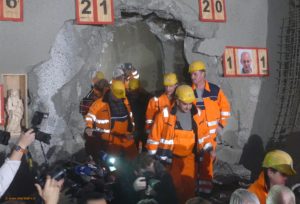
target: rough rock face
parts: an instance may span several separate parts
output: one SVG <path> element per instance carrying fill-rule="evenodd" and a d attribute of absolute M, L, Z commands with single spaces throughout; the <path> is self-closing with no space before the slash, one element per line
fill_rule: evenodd
<path fill-rule="evenodd" d="M 140 34 L 148 26 L 143 23 L 126 23 L 122 22 L 118 25 L 114 27 L 79 26 L 74 25 L 73 21 L 67 21 L 58 35 L 51 51 L 51 56 L 49 60 L 38 65 L 29 73 L 29 87 L 32 101 L 31 108 L 32 111 L 40 111 L 50 113 L 49 118 L 44 121 L 40 130 L 53 134 L 50 146 L 45 146 L 46 151 L 51 148 L 51 154 L 55 154 L 51 159 L 52 161 L 61 157 L 66 157 L 79 149 L 83 147 L 82 135 L 85 125 L 83 118 L 79 113 L 79 102 L 90 89 L 90 79 L 93 72 L 97 70 L 101 70 L 106 74 L 107 78 L 111 78 L 112 70 L 119 62 L 131 62 L 138 67 L 142 67 L 147 78 L 142 79 L 142 83 L 150 90 L 154 90 L 158 88 L 161 72 L 158 72 L 162 65 L 161 51 L 159 42 L 151 32 L 147 30 Z M 36 155 L 41 155 L 40 144 L 34 144 L 34 151 Z M 65 154 L 60 154 L 62 150 Z M 43 159 L 41 156 L 37 159 Z M 125 39 L 121 44 L 120 42 Z"/>
<path fill-rule="evenodd" d="M 66 157 L 79 149 L 83 147 L 82 133 L 84 128 L 84 121 L 78 112 L 79 100 L 88 92 L 90 83 L 89 79 L 94 71 L 101 70 L 110 78 L 114 67 L 120 62 L 131 62 L 140 70 L 142 83 L 150 92 L 160 87 L 161 76 L 164 71 L 174 71 L 180 74 L 180 79 L 188 79 L 186 64 L 198 59 L 206 61 L 207 67 L 207 79 L 221 86 L 227 96 L 232 106 L 232 116 L 224 132 L 224 139 L 230 148 L 221 146 L 218 150 L 221 159 L 232 164 L 237 164 L 240 160 L 243 148 L 248 141 L 252 128 L 260 93 L 263 78 L 223 78 L 222 55 L 225 45 L 266 47 L 267 25 L 267 1 L 254 0 L 250 1 L 227 1 L 227 23 L 204 23 L 199 21 L 198 15 L 198 1 L 190 0 L 183 1 L 175 0 L 166 0 L 162 1 L 152 0 L 115 0 L 115 14 L 116 22 L 114 26 L 84 26 L 74 25 L 74 21 L 67 21 L 59 32 L 53 45 L 49 59 L 35 66 L 29 74 L 29 88 L 32 100 L 31 110 L 39 110 L 51 113 L 43 128 L 53 134 L 51 145 L 45 148 L 52 160 L 62 157 Z M 33 146 L 35 156 L 41 163 L 43 160 L 39 143 Z M 133 17 L 123 17 L 124 12 L 138 14 Z M 247 10 L 243 9 L 246 2 Z"/>

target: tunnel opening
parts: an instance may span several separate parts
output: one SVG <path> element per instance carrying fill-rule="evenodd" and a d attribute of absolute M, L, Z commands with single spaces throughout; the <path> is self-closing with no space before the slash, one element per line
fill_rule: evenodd
<path fill-rule="evenodd" d="M 162 79 L 163 73 L 174 72 L 178 75 L 180 81 L 188 81 L 187 70 L 187 63 L 184 54 L 184 39 L 186 34 L 180 21 L 161 18 L 154 14 L 151 14 L 143 16 L 136 13 L 122 12 L 122 20 L 113 26 L 81 26 L 75 25 L 73 21 L 67 21 L 59 32 L 51 50 L 51 56 L 49 60 L 35 66 L 29 74 L 29 85 L 30 95 L 33 102 L 30 106 L 30 110 L 37 110 L 50 113 L 48 126 L 46 132 L 52 133 L 52 137 L 51 146 L 44 146 L 45 152 L 52 152 L 47 155 L 49 162 L 66 158 L 83 147 L 84 142 L 82 136 L 85 125 L 84 121 L 78 110 L 80 100 L 87 94 L 90 88 L 92 75 L 97 71 L 103 71 L 107 79 L 111 80 L 113 69 L 122 63 L 129 62 L 138 69 L 142 86 L 149 92 L 153 93 L 157 90 L 163 90 Z M 34 151 L 40 164 L 44 161 L 41 151 L 40 145 L 34 145 Z"/>

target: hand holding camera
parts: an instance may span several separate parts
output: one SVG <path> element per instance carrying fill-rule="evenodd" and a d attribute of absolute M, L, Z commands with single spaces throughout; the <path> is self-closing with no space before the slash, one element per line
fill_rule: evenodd
<path fill-rule="evenodd" d="M 35 133 L 33 129 L 29 129 L 28 131 L 23 134 L 21 134 L 18 144 L 18 146 L 22 147 L 21 148 L 25 149 L 31 144 L 32 144 L 35 139 Z"/>
<path fill-rule="evenodd" d="M 45 202 L 47 204 L 57 204 L 59 199 L 59 194 L 63 184 L 64 180 L 62 179 L 58 181 L 56 179 L 52 178 L 49 176 L 47 176 L 46 182 L 43 189 L 42 188 L 39 184 L 35 184 L 36 187 L 39 194 Z"/>

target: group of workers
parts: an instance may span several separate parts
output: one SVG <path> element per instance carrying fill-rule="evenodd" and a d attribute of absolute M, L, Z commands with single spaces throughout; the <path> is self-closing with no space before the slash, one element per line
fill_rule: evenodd
<path fill-rule="evenodd" d="M 97 152 L 101 150 L 129 159 L 135 158 L 140 151 L 146 151 L 155 158 L 164 163 L 173 180 L 179 203 L 184 203 L 196 194 L 201 195 L 209 195 L 213 188 L 213 164 L 216 157 L 217 135 L 221 135 L 230 115 L 230 105 L 224 93 L 220 87 L 206 80 L 206 64 L 201 61 L 194 61 L 189 66 L 189 72 L 192 82 L 191 86 L 179 82 L 175 73 L 166 73 L 163 80 L 164 92 L 153 97 L 141 87 L 138 70 L 129 63 L 124 64 L 113 71 L 113 78 L 109 83 L 101 72 L 97 72 L 93 82 L 93 87 L 87 98 L 89 102 L 82 112 L 85 118 L 86 124 L 85 134 L 86 138 L 86 152 L 97 158 Z M 267 155 L 263 164 L 264 170 L 257 181 L 248 190 L 255 193 L 262 203 L 265 203 L 265 197 L 271 185 L 285 183 L 278 177 L 295 174 L 292 165 L 292 161 L 288 154 L 278 150 Z"/>

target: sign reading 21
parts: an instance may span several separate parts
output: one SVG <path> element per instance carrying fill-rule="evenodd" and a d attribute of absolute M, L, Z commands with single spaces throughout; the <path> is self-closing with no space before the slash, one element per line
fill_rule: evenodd
<path fill-rule="evenodd" d="M 113 24 L 114 22 L 114 15 L 113 0 L 76 0 L 76 19 L 78 24 Z"/>

